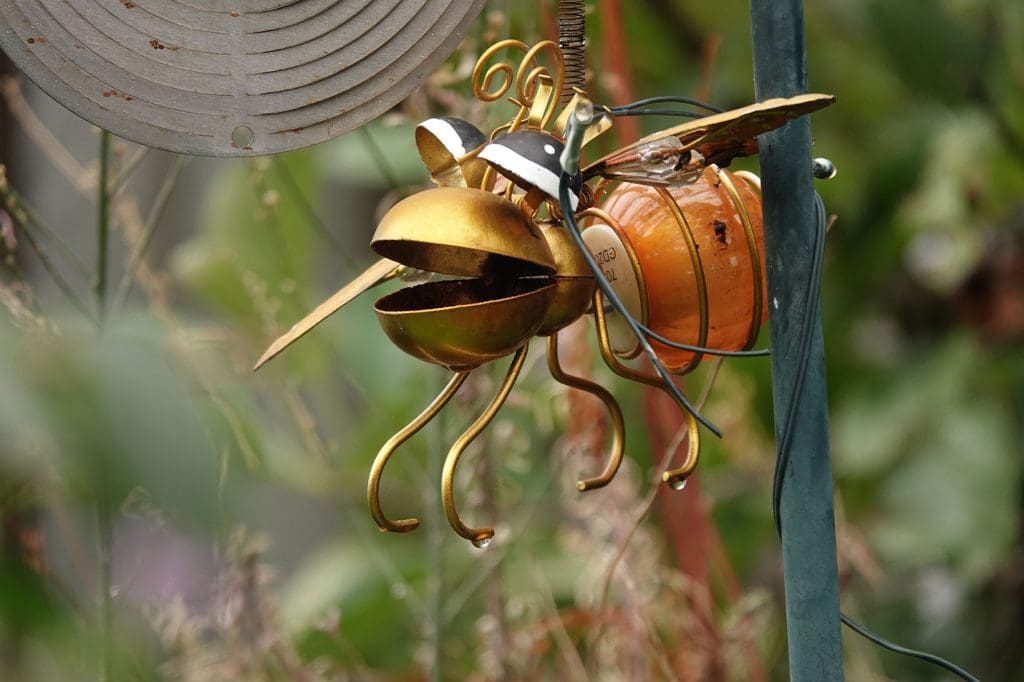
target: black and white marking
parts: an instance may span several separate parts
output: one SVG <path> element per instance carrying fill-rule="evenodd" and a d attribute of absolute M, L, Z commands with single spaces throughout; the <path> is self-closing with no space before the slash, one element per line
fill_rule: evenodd
<path fill-rule="evenodd" d="M 488 138 L 481 131 L 471 124 L 461 119 L 454 117 L 436 117 L 421 122 L 417 127 L 433 136 L 455 159 L 465 156 L 469 152 L 484 144 Z"/>
<path fill-rule="evenodd" d="M 559 181 L 562 171 L 560 159 L 564 146 L 562 141 L 545 132 L 533 130 L 524 130 L 502 135 L 484 148 L 478 155 L 519 186 L 527 189 L 538 188 L 554 200 L 558 201 Z M 579 202 L 577 193 L 575 189 L 569 192 L 573 211 L 577 208 Z M 573 185 L 580 186 L 577 180 Z"/>

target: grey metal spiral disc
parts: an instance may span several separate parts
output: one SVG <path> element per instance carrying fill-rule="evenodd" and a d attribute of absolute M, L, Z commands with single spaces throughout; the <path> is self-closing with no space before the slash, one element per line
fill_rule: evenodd
<path fill-rule="evenodd" d="M 0 0 L 0 46 L 33 81 L 59 102 L 86 119 L 121 136 L 151 146 L 192 154 L 227 156 L 268 154 L 306 146 L 348 131 L 385 112 L 406 96 L 456 48 L 466 28 L 478 14 L 485 0 Z"/>

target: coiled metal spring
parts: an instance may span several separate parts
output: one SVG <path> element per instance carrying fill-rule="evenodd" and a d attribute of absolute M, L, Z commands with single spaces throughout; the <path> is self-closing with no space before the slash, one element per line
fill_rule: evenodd
<path fill-rule="evenodd" d="M 573 88 L 585 88 L 585 49 L 586 45 L 585 26 L 585 0 L 559 0 L 558 7 L 559 46 L 563 53 L 565 62 L 565 77 L 561 93 L 561 103 L 569 102 L 573 94 Z"/>

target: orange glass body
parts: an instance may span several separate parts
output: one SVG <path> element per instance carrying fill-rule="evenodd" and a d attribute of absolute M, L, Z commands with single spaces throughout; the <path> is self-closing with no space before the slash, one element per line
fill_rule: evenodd
<path fill-rule="evenodd" d="M 660 188 L 625 182 L 616 186 L 599 205 L 613 219 L 611 227 L 627 244 L 634 257 L 633 266 L 645 292 L 645 324 L 655 332 L 675 342 L 726 350 L 741 350 L 750 348 L 767 316 L 762 217 L 760 192 L 741 177 L 711 166 L 692 184 L 668 188 Z M 651 341 L 668 370 L 683 373 L 696 365 L 695 354 Z"/>

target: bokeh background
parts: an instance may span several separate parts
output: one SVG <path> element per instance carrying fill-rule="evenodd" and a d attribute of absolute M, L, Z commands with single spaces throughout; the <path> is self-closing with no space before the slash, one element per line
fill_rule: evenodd
<path fill-rule="evenodd" d="M 498 537 L 485 552 L 449 532 L 437 499 L 441 457 L 493 392 L 503 367 L 478 371 L 437 423 L 399 452 L 387 473 L 383 501 L 395 515 L 420 515 L 424 526 L 412 536 L 381 536 L 365 510 L 365 476 L 378 447 L 444 385 L 444 371 L 416 362 L 388 344 L 363 296 L 256 375 L 249 370 L 267 343 L 374 259 L 367 242 L 383 209 L 429 184 L 412 142 L 412 126 L 432 114 L 455 114 L 492 128 L 504 118 L 470 99 L 469 72 L 483 46 L 509 35 L 530 42 L 555 33 L 552 2 L 491 2 L 456 55 L 403 105 L 368 127 L 312 149 L 254 160 L 187 159 L 114 139 L 108 176 L 112 235 L 105 325 L 94 324 L 99 132 L 49 100 L 4 60 L 0 65 L 0 520 L 0 680 L 95 680 L 107 665 L 116 680 L 778 680 L 787 679 L 780 554 L 769 510 L 773 450 L 768 362 L 736 359 L 723 364 L 704 408 L 726 438 L 707 438 L 700 473 L 683 494 L 653 484 L 676 438 L 677 418 L 660 397 L 618 380 L 598 365 L 591 328 L 582 324 L 563 345 L 567 364 L 611 387 L 626 409 L 629 459 L 613 486 L 581 497 L 574 480 L 600 466 L 606 436 L 599 407 L 552 382 L 537 347 L 507 407 L 474 449 L 458 486 L 467 517 L 496 524 Z M 838 104 L 814 116 L 815 153 L 833 159 L 840 175 L 818 188 L 836 219 L 828 238 L 823 290 L 842 596 L 845 610 L 894 641 L 943 654 L 988 680 L 1024 679 L 1024 558 L 1021 478 L 1024 424 L 1024 6 L 1016 0 L 827 1 L 807 4 L 810 90 L 837 94 Z M 695 96 L 729 108 L 753 101 L 748 6 L 742 1 L 598 0 L 588 13 L 590 91 L 609 104 L 662 93 Z M 941 672 L 844 634 L 846 674 L 852 680 L 939 680 Z M 646 120 L 616 131 L 624 139 L 660 126 Z M 708 370 L 685 381 L 691 395 L 700 394 Z"/>

